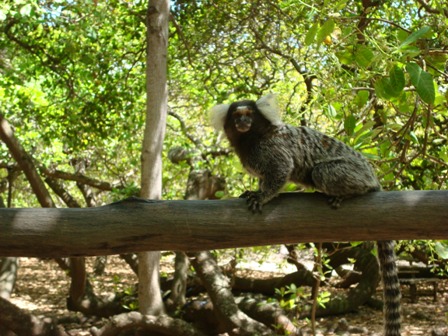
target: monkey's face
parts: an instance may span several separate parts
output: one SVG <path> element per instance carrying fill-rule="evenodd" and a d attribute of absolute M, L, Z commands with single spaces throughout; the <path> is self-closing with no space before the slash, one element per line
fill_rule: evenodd
<path fill-rule="evenodd" d="M 241 105 L 234 108 L 231 107 L 229 110 L 230 118 L 234 125 L 237 131 L 241 133 L 244 133 L 250 130 L 253 122 L 253 116 L 254 110 L 251 106 L 247 105 Z"/>

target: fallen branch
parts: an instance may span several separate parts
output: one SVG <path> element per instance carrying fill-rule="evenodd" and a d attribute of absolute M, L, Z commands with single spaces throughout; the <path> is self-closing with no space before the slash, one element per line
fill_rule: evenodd
<path fill-rule="evenodd" d="M 150 332 L 157 332 L 166 335 L 204 336 L 204 334 L 183 320 L 170 317 L 166 315 L 155 316 L 147 315 L 143 315 L 137 312 L 132 312 L 113 316 L 107 324 L 100 329 L 93 328 L 92 333 L 95 336 L 112 336 L 121 335 L 123 332 L 138 329 Z"/>

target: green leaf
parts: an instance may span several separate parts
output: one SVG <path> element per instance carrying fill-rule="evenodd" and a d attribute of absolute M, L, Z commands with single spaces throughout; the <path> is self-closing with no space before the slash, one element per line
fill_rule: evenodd
<path fill-rule="evenodd" d="M 437 253 L 440 257 L 444 259 L 448 259 L 448 246 L 445 244 L 440 243 L 442 242 L 436 242 L 435 245 L 435 249 Z"/>
<path fill-rule="evenodd" d="M 335 25 L 334 21 L 331 19 L 330 19 L 326 21 L 318 31 L 316 41 L 319 44 L 323 42 L 328 35 L 329 35 L 334 31 Z"/>
<path fill-rule="evenodd" d="M 390 79 L 386 77 L 383 77 L 375 82 L 374 86 L 377 96 L 383 99 L 384 99 L 388 100 L 393 97 L 391 96 L 389 91 L 387 90 L 391 87 L 390 80 Z"/>
<path fill-rule="evenodd" d="M 20 14 L 23 16 L 29 16 L 31 12 L 32 8 L 32 5 L 31 4 L 27 4 L 23 6 L 20 10 Z"/>
<path fill-rule="evenodd" d="M 360 108 L 364 106 L 367 102 L 369 97 L 369 92 L 366 90 L 359 90 L 354 100 L 358 107 Z"/>
<path fill-rule="evenodd" d="M 311 45 L 314 41 L 319 27 L 318 23 L 314 23 L 308 31 L 305 37 L 305 43 L 307 46 Z"/>
<path fill-rule="evenodd" d="M 412 141 L 413 142 L 417 144 L 419 144 L 419 141 L 417 136 L 414 131 L 410 131 L 409 134 L 410 137 Z"/>
<path fill-rule="evenodd" d="M 448 163 L 448 149 L 445 145 L 438 153 L 439 158 L 445 161 L 445 163 Z M 446 140 L 444 139 L 437 139 L 439 143 L 440 142 L 444 142 Z"/>
<path fill-rule="evenodd" d="M 428 73 L 424 71 L 418 64 L 414 63 L 407 63 L 406 68 L 410 76 L 411 82 L 414 86 L 418 94 L 423 101 L 429 104 L 433 104 L 435 99 L 435 88 L 432 76 Z"/>
<path fill-rule="evenodd" d="M 430 30 L 431 28 L 427 26 L 426 26 L 422 28 L 408 36 L 404 41 L 400 44 L 399 49 L 401 49 L 413 43 L 423 36 L 427 34 Z"/>
<path fill-rule="evenodd" d="M 352 135 L 356 126 L 356 119 L 353 115 L 349 115 L 344 121 L 344 127 L 345 131 L 348 135 Z"/>
<path fill-rule="evenodd" d="M 0 22 L 5 20 L 7 17 L 7 13 L 9 12 L 5 9 L 0 9 Z"/>
<path fill-rule="evenodd" d="M 399 51 L 402 52 L 403 56 L 407 57 L 407 59 L 411 59 L 417 56 L 421 53 L 421 49 L 419 47 L 412 45 L 408 46 L 407 46 L 400 49 Z"/>
<path fill-rule="evenodd" d="M 395 97 L 399 96 L 403 90 L 405 86 L 405 78 L 403 70 L 397 65 L 393 65 L 395 66 L 389 71 L 390 83 L 391 95 Z"/>
<path fill-rule="evenodd" d="M 327 107 L 327 116 L 331 118 L 335 118 L 337 116 L 337 112 L 334 106 L 330 104 Z"/>
<path fill-rule="evenodd" d="M 355 55 L 355 60 L 361 67 L 366 68 L 372 63 L 374 57 L 374 53 L 373 52 L 369 47 L 362 45 L 357 48 Z"/>

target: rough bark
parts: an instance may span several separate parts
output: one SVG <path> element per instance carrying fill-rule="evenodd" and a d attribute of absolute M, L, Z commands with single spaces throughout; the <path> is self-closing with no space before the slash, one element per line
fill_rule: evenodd
<path fill-rule="evenodd" d="M 279 244 L 284 243 L 339 241 L 431 239 L 448 239 L 447 225 L 448 221 L 448 191 L 410 191 L 406 192 L 378 192 L 345 201 L 339 210 L 329 209 L 324 196 L 317 194 L 288 193 L 282 195 L 265 206 L 262 214 L 252 214 L 247 210 L 244 199 L 214 201 L 149 201 L 134 199 L 97 208 L 79 209 L 0 209 L 0 256 L 58 257 L 73 256 L 115 254 L 154 250 L 189 251 Z"/>

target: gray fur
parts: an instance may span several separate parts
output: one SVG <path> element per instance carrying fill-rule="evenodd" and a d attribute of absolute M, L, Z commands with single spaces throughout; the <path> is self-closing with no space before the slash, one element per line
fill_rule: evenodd
<path fill-rule="evenodd" d="M 328 195 L 340 200 L 372 191 L 378 191 L 381 187 L 369 162 L 360 154 L 340 141 L 307 127 L 295 127 L 288 125 L 278 127 L 274 127 L 271 131 L 269 137 L 260 139 L 248 156 L 240 158 L 243 165 L 252 175 L 260 177 L 262 181 L 259 192 L 256 207 L 260 207 L 276 196 L 279 191 L 288 180 L 305 186 L 312 187 Z"/>
<path fill-rule="evenodd" d="M 335 208 L 339 207 L 342 200 L 358 195 L 381 190 L 381 186 L 371 165 L 363 155 L 340 141 L 308 127 L 296 127 L 282 123 L 278 112 L 271 107 L 276 107 L 275 97 L 269 96 L 256 102 L 248 100 L 229 104 L 227 114 L 223 114 L 222 104 L 218 109 L 220 122 L 217 128 L 223 128 L 227 137 L 244 166 L 249 173 L 259 178 L 259 190 L 246 192 L 241 196 L 247 199 L 249 209 L 253 212 L 261 211 L 262 206 L 276 196 L 286 182 L 290 181 L 314 188 L 329 196 L 330 205 Z M 393 240 L 377 242 L 384 288 L 385 308 L 385 336 L 400 336 L 400 291 L 395 260 Z"/>

